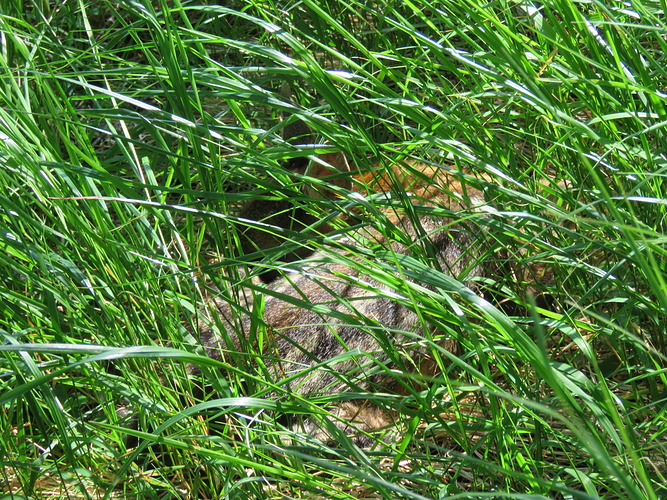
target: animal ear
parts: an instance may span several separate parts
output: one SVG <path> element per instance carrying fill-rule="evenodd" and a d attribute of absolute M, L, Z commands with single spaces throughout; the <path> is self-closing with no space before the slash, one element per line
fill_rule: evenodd
<path fill-rule="evenodd" d="M 283 116 L 283 121 L 289 122 L 283 127 L 282 134 L 284 140 L 295 146 L 314 143 L 315 137 L 311 129 L 303 120 L 299 119 L 290 120 L 290 117 Z M 303 174 L 306 170 L 308 166 L 308 159 L 305 157 L 297 157 L 287 160 L 286 168 L 294 172 Z M 292 103 L 293 101 L 293 95 L 291 87 L 286 81 L 282 83 L 280 93 L 281 97 L 286 101 Z"/>
<path fill-rule="evenodd" d="M 311 128 L 302 120 L 296 119 L 283 127 L 283 139 L 293 145 L 312 144 L 315 139 Z"/>
<path fill-rule="evenodd" d="M 327 184 L 335 186 L 344 189 L 351 190 L 353 186 L 352 181 L 352 170 L 344 153 L 340 152 L 335 152 L 319 155 L 316 160 L 311 160 L 306 172 L 308 176 L 327 181 Z M 331 198 L 335 196 L 331 191 L 321 188 L 318 189 L 311 186 L 307 189 L 312 196 L 319 197 L 323 197 Z"/>
<path fill-rule="evenodd" d="M 352 188 L 351 169 L 345 155 L 340 152 L 319 155 L 316 160 L 310 160 L 305 157 L 297 157 L 289 159 L 286 166 L 290 171 L 300 174 L 306 173 L 309 177 L 325 180 L 330 184 L 348 190 Z M 315 142 L 315 135 L 312 130 L 303 120 L 295 119 L 287 123 L 283 129 L 283 139 L 293 145 L 297 146 L 301 144 L 311 144 Z M 280 96 L 287 102 L 293 102 L 293 95 L 291 87 L 286 81 L 281 84 Z M 331 199 L 332 193 L 322 189 L 311 188 L 304 189 L 315 197 L 325 196 Z M 283 121 L 291 119 L 283 117 Z"/>

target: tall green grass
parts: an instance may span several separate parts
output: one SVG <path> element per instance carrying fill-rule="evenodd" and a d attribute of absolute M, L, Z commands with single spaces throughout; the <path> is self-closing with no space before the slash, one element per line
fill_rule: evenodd
<path fill-rule="evenodd" d="M 0 166 L 0 334 L 0 453 L 3 491 L 20 497 L 273 498 L 319 496 L 327 498 L 661 498 L 665 496 L 665 213 L 665 3 L 539 2 L 279 2 L 247 0 L 221 6 L 200 2 L 7 2 L 0 10 Z M 355 374 L 347 374 L 351 394 L 307 398 L 282 394 L 281 381 L 272 379 L 251 346 L 222 363 L 204 357 L 196 333 L 212 295 L 242 304 L 241 295 L 254 295 L 253 315 L 272 297 L 243 277 L 246 258 L 235 256 L 239 232 L 249 222 L 238 219 L 238 206 L 253 197 L 288 198 L 326 220 L 340 211 L 354 211 L 357 220 L 397 239 L 405 237 L 387 222 L 378 207 L 393 201 L 341 192 L 335 201 L 308 199 L 298 185 L 318 180 L 287 175 L 282 165 L 288 157 L 342 149 L 360 170 L 414 159 L 450 168 L 469 186 L 485 190 L 487 206 L 457 216 L 486 242 L 479 259 L 501 270 L 479 284 L 495 294 L 482 298 L 451 277 L 426 267 L 423 253 L 398 261 L 385 249 L 352 245 L 357 265 L 463 347 L 458 357 L 438 347 L 438 338 L 414 336 L 442 367 L 442 375 L 426 381 L 372 363 L 365 369 L 384 370 L 403 380 L 406 394 L 358 394 L 397 411 L 397 428 L 373 434 L 379 445 L 364 451 L 331 426 L 325 404 L 355 396 Z M 323 260 L 343 260 L 345 224 L 329 219 L 340 228 L 333 236 L 286 233 L 286 246 L 267 252 L 259 267 L 277 267 L 288 246 L 309 243 Z M 327 446 L 292 429 L 281 416 L 291 414 L 317 421 L 336 435 L 337 446 Z M 298 148 L 281 140 L 281 127 L 298 117 L 318 134 L 318 145 Z M 381 334 L 381 326 L 352 314 L 342 319 Z M 295 89 L 292 103 L 279 94 L 285 80 Z M 388 357 L 401 364 L 401 350 L 387 345 Z M 187 363 L 200 367 L 200 375 L 188 376 Z M 209 319 L 225 335 L 225 325 L 216 317 Z M 258 318 L 256 335 L 267 334 Z"/>

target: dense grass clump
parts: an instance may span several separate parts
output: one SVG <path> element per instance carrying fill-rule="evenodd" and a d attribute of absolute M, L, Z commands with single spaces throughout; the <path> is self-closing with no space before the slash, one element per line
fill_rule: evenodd
<path fill-rule="evenodd" d="M 610 498 L 655 499 L 667 496 L 665 392 L 667 298 L 665 245 L 667 145 L 667 34 L 663 3 L 649 0 L 628 4 L 565 0 L 476 2 L 232 1 L 90 2 L 7 2 L 0 10 L 0 430 L 1 490 L 18 498 L 298 498 Z M 262 305 L 272 297 L 252 276 L 268 270 L 302 269 L 299 262 L 285 264 L 281 257 L 304 244 L 316 250 L 322 266 L 344 259 L 388 288 L 382 291 L 421 313 L 424 322 L 462 345 L 456 354 L 440 347 L 440 337 L 411 333 L 440 367 L 440 375 L 428 379 L 386 366 L 371 366 L 401 380 L 405 393 L 355 393 L 354 374 L 341 375 L 353 394 L 291 395 L 265 366 L 270 356 L 250 342 L 216 362 L 205 355 L 197 334 L 204 322 L 224 336 L 231 333 L 209 309 L 213 297 L 232 302 L 234 314 L 242 314 L 243 295 L 254 298 L 255 335 L 271 335 L 261 322 Z M 485 205 L 450 216 L 485 243 L 471 249 L 477 262 L 492 263 L 497 273 L 474 282 L 430 269 L 425 254 L 391 262 L 386 248 L 351 239 L 361 225 L 398 240 L 406 236 L 383 215 L 400 205 L 420 216 L 446 213 L 442 207 L 411 205 L 399 186 L 388 197 L 339 189 L 333 198 L 311 196 L 324 181 L 286 171 L 290 159 L 343 150 L 359 173 L 419 161 L 450 170 L 467 188 L 484 192 Z M 362 449 L 330 423 L 329 403 L 357 396 L 396 412 L 396 427 L 368 434 L 375 445 Z M 240 205 L 259 198 L 289 201 L 335 229 L 331 233 L 280 230 L 238 217 Z M 239 255 L 239 233 L 252 225 L 285 238 L 285 244 L 259 254 Z M 333 445 L 296 431 L 285 417 L 315 421 L 335 436 Z M 286 142 L 281 131 L 298 119 L 307 123 L 316 135 L 311 145 Z M 381 327 L 368 318 L 344 318 L 371 334 Z M 399 346 L 386 345 L 389 359 L 404 359 Z M 294 96 L 280 93 L 287 81 Z"/>

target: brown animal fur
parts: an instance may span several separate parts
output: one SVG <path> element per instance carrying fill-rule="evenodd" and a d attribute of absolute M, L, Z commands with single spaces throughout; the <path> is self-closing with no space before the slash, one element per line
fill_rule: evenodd
<path fill-rule="evenodd" d="M 356 374 L 358 389 L 371 391 L 378 387 L 390 392 L 400 390 L 395 378 L 385 374 L 366 375 L 364 365 L 368 359 L 348 358 L 315 370 L 309 368 L 356 349 L 384 363 L 389 361 L 382 345 L 388 342 L 410 353 L 404 364 L 431 375 L 436 365 L 429 362 L 426 350 L 413 340 L 410 334 L 422 334 L 422 319 L 415 311 L 391 299 L 386 286 L 361 274 L 364 264 L 359 256 L 349 256 L 354 265 L 337 262 L 323 265 L 316 262 L 328 260 L 327 252 L 321 251 L 314 254 L 313 265 L 272 282 L 266 288 L 262 321 L 266 326 L 265 344 L 255 348 L 279 360 L 268 364 L 276 381 L 303 373 L 291 380 L 287 389 L 303 395 L 331 394 L 349 391 L 349 387 L 338 378 L 337 373 Z M 331 153 L 312 163 L 305 172 L 316 179 L 334 175 L 331 185 L 343 189 L 358 189 L 366 185 L 372 191 L 391 192 L 397 182 L 421 204 L 438 206 L 457 211 L 482 203 L 484 198 L 479 191 L 465 188 L 456 178 L 444 169 L 426 164 L 394 165 L 388 170 L 375 170 L 359 175 L 351 175 L 348 161 L 342 153 Z M 404 231 L 414 246 L 392 241 L 374 229 L 362 228 L 350 237 L 351 241 L 367 240 L 384 249 L 390 249 L 397 255 L 410 255 L 421 245 L 429 245 L 433 258 L 432 265 L 455 277 L 484 275 L 489 273 L 473 260 L 479 252 L 469 250 L 479 243 L 476 236 L 442 217 L 420 216 L 416 225 L 407 213 L 393 209 L 384 211 L 388 220 Z M 352 433 L 350 423 L 362 430 L 376 429 L 392 423 L 392 415 L 366 402 L 346 401 L 337 405 L 332 412 L 340 421 L 338 425 L 347 435 Z M 242 213 L 242 217 L 265 221 L 280 227 L 304 227 L 313 223 L 309 216 L 300 219 L 303 213 L 295 213 L 297 221 L 288 215 L 288 206 L 253 201 Z M 234 346 L 226 346 L 213 329 L 203 323 L 200 327 L 200 339 L 211 357 L 221 359 L 226 348 L 239 349 L 243 343 L 236 333 L 232 334 Z M 233 323 L 232 307 L 224 301 L 216 301 L 216 306 L 223 324 L 239 335 L 248 337 L 254 324 L 249 315 L 243 315 L 239 322 Z M 280 242 L 272 237 L 261 237 L 254 229 L 246 240 L 266 249 Z M 300 429 L 324 439 L 328 436 L 309 422 Z M 325 315 L 312 309 L 316 305 L 329 307 L 330 313 Z M 332 197 L 336 193 L 321 189 L 315 194 Z M 333 250 L 340 256 L 346 256 L 345 250 Z M 367 324 L 369 328 L 361 328 L 356 324 Z M 309 306 L 302 308 L 300 300 Z"/>

